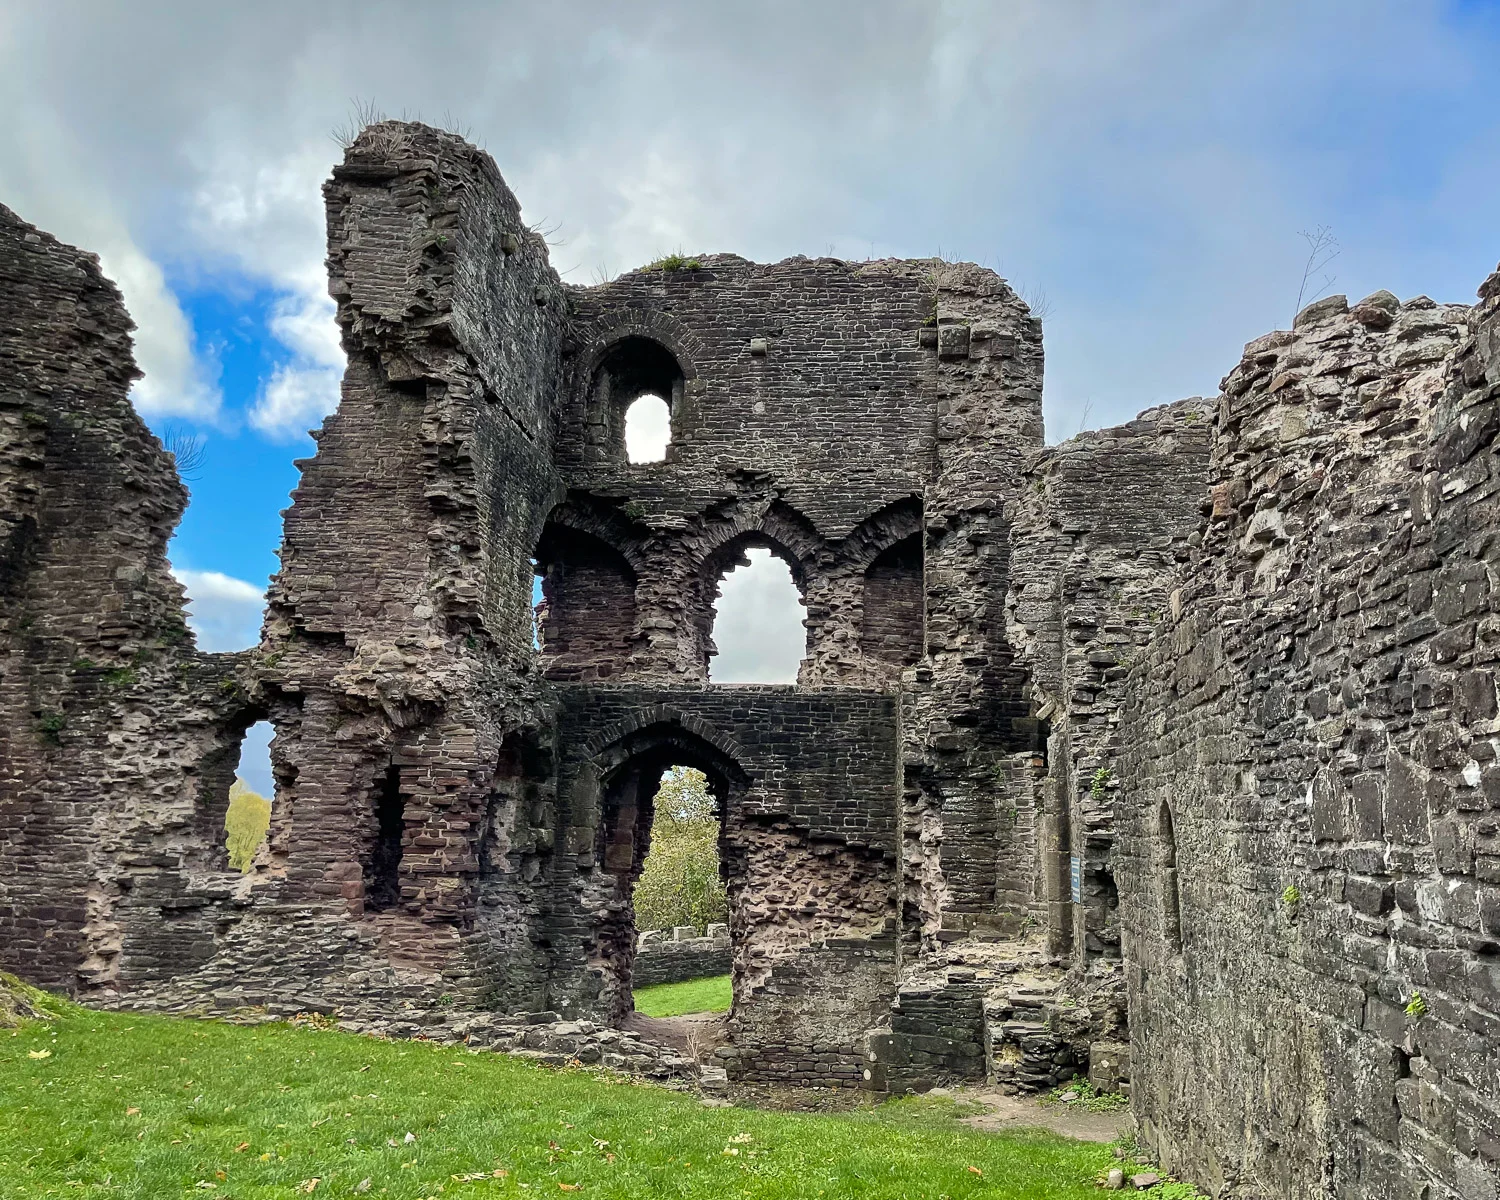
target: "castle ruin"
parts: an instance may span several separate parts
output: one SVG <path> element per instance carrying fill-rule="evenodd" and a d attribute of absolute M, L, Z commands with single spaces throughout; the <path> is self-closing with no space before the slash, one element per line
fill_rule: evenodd
<path fill-rule="evenodd" d="M 721 1061 L 743 1081 L 910 1090 L 985 1078 L 1037 1089 L 1077 1073 L 1128 1091 L 1145 1147 L 1216 1196 L 1495 1200 L 1500 1159 L 1500 542 L 1500 272 L 1471 306 L 1332 297 L 1249 346 L 1214 398 L 1193 398 L 1044 449 L 1041 324 L 1000 277 L 970 264 L 704 257 L 581 288 L 562 283 L 491 160 L 457 136 L 392 121 L 365 130 L 326 184 L 329 274 L 349 369 L 293 495 L 259 647 L 230 655 L 196 651 L 164 552 L 187 499 L 170 457 L 131 409 L 130 318 L 96 262 L 0 208 L 0 966 L 89 1003 L 181 1011 L 311 1011 L 444 1022 L 455 1012 L 551 1014 L 617 1024 L 630 1008 L 636 939 L 631 894 L 648 849 L 656 781 L 671 764 L 703 770 L 719 809 L 735 1001 Z M 756 545 L 784 559 L 806 603 L 806 651 L 795 687 L 709 683 L 714 603 L 721 575 Z M 230 871 L 221 832 L 241 738 L 260 719 L 275 725 L 273 827 L 251 872 Z M 671 444 L 663 463 L 627 461 L 623 412 L 644 393 L 670 400 Z"/>

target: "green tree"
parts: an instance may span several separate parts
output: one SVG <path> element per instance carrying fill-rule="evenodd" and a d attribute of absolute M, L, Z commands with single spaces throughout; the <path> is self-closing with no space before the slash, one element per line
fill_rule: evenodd
<path fill-rule="evenodd" d="M 229 792 L 229 805 L 225 815 L 226 845 L 231 866 L 243 873 L 250 869 L 253 859 L 268 830 L 271 805 L 268 800 L 253 791 L 237 777 Z"/>
<path fill-rule="evenodd" d="M 719 873 L 719 821 L 705 775 L 691 768 L 673 767 L 664 773 L 656 798 L 649 854 L 634 893 L 637 927 L 642 930 L 663 929 L 689 924 L 703 931 L 708 923 L 728 921 L 728 898 Z"/>

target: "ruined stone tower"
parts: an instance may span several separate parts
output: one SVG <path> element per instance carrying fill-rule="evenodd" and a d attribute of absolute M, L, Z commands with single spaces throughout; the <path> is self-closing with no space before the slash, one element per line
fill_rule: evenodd
<path fill-rule="evenodd" d="M 587 289 L 562 284 L 491 160 L 454 135 L 394 121 L 364 131 L 326 185 L 330 274 L 349 370 L 292 499 L 260 647 L 228 656 L 196 651 L 164 553 L 186 495 L 162 449 L 130 408 L 129 318 L 95 262 L 0 210 L 0 965 L 94 1003 L 447 1021 L 454 1011 L 619 1019 L 629 1009 L 636 942 L 631 893 L 647 852 L 656 783 L 670 764 L 704 771 L 719 809 L 736 993 L 724 1063 L 742 1079 L 902 1089 L 964 1079 L 1040 1088 L 1079 1071 L 1129 1089 L 1145 1140 L 1165 1162 L 1223 1195 L 1493 1197 L 1500 1143 L 1500 845 L 1496 841 L 1495 431 L 1500 402 L 1499 275 L 1474 309 L 1387 296 L 1322 303 L 1249 348 L 1217 399 L 1191 399 L 1044 450 L 1041 325 L 992 272 L 936 261 L 674 259 Z M 795 686 L 723 686 L 708 679 L 719 578 L 755 545 L 784 559 L 806 604 L 806 650 Z M 221 829 L 240 738 L 257 719 L 275 724 L 273 829 L 249 874 L 228 870 Z M 626 460 L 624 410 L 645 393 L 670 401 L 671 443 L 663 463 Z"/>

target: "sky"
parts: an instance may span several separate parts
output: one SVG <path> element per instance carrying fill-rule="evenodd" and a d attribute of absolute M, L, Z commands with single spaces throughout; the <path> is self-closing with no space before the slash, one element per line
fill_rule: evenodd
<path fill-rule="evenodd" d="M 936 255 L 979 262 L 1004 274 L 1045 318 L 1048 440 L 1119 422 L 1154 404 L 1215 391 L 1245 342 L 1291 321 L 1307 250 L 1300 233 L 1326 227 L 1338 241 L 1329 291 L 1466 301 L 1500 256 L 1493 198 L 1500 193 L 1500 0 L 858 0 L 447 2 L 258 0 L 255 5 L 160 1 L 0 1 L 0 201 L 63 239 L 99 253 L 138 323 L 136 406 L 157 432 L 202 438 L 204 455 L 172 553 L 204 649 L 253 644 L 297 461 L 315 449 L 307 434 L 335 404 L 342 359 L 326 289 L 320 185 L 340 153 L 334 136 L 362 105 L 455 128 L 490 150 L 531 221 L 554 230 L 553 264 L 584 285 L 671 252 L 733 251 L 766 262 L 799 253 L 853 258 Z M 791 612 L 771 560 L 749 596 Z M 716 633 L 727 663 L 743 645 Z"/>

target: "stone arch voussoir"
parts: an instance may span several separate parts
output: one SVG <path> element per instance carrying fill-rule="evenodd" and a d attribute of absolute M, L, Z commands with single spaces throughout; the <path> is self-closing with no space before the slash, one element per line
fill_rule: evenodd
<path fill-rule="evenodd" d="M 620 554 L 639 580 L 647 573 L 649 568 L 638 539 L 630 536 L 623 521 L 612 512 L 602 512 L 577 497 L 570 497 L 554 506 L 545 519 L 537 542 L 552 525 L 592 536 Z"/>
<path fill-rule="evenodd" d="M 841 564 L 860 570 L 866 569 L 885 551 L 923 530 L 923 513 L 920 499 L 914 495 L 893 501 L 862 520 L 840 544 L 838 555 Z"/>
<path fill-rule="evenodd" d="M 611 769 L 610 759 L 617 752 L 622 754 L 622 763 L 636 756 L 643 747 L 627 745 L 637 736 L 658 728 L 664 731 L 679 730 L 704 743 L 736 776 L 748 778 L 747 753 L 735 740 L 697 716 L 667 705 L 655 705 L 620 719 L 588 740 L 584 749 L 585 757 L 601 771 Z"/>
<path fill-rule="evenodd" d="M 705 356 L 705 348 L 700 339 L 669 314 L 658 311 L 642 312 L 633 309 L 608 312 L 599 317 L 593 324 L 588 348 L 582 357 L 578 378 L 582 387 L 588 388 L 605 358 L 616 345 L 630 337 L 640 337 L 656 342 L 673 355 L 687 385 L 691 387 L 699 378 L 697 362 Z"/>

